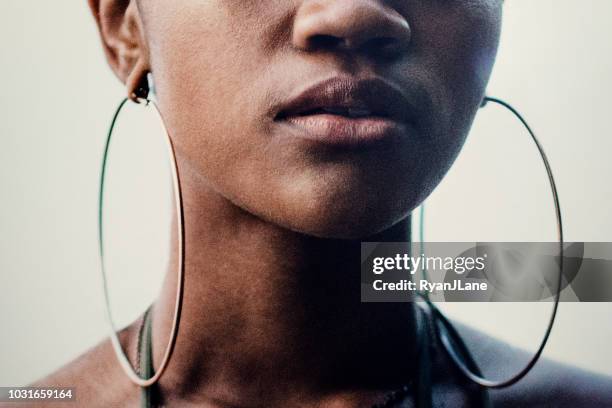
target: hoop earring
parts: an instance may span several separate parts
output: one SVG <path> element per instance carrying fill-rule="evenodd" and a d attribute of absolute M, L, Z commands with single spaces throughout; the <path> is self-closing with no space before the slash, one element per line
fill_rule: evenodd
<path fill-rule="evenodd" d="M 182 195 L 178 167 L 173 143 L 166 129 L 165 140 L 171 163 L 171 169 L 174 188 L 175 207 L 178 219 L 177 230 L 179 254 L 177 271 L 178 277 L 174 315 L 169 340 L 161 363 L 157 372 L 150 378 L 141 378 L 129 361 L 119 341 L 111 310 L 105 265 L 103 231 L 104 186 L 110 145 L 114 129 L 123 108 L 129 100 L 152 108 L 163 123 L 163 119 L 157 105 L 154 100 L 149 98 L 149 91 L 151 87 L 147 85 L 141 85 L 128 97 L 123 99 L 116 110 L 111 123 L 106 140 L 103 157 L 100 181 L 98 217 L 98 231 L 99 249 L 106 313 L 110 331 L 110 339 L 117 358 L 122 368 L 132 382 L 141 387 L 148 387 L 156 383 L 161 377 L 167 367 L 175 345 L 178 332 L 182 306 L 184 283 L 184 220 Z"/>
<path fill-rule="evenodd" d="M 536 352 L 523 369 L 513 376 L 505 380 L 495 381 L 484 378 L 479 369 L 466 344 L 452 324 L 432 302 L 426 293 L 420 295 L 431 310 L 436 324 L 436 333 L 445 350 L 453 362 L 463 375 L 473 382 L 485 388 L 497 389 L 510 387 L 526 376 L 533 368 L 540 358 L 547 343 L 556 319 L 559 303 L 563 277 L 564 242 L 562 217 L 559 197 L 553 173 L 546 154 L 535 134 L 523 116 L 510 104 L 500 99 L 485 96 L 480 108 L 484 107 L 489 103 L 494 103 L 510 111 L 521 123 L 527 131 L 536 146 L 547 173 L 556 215 L 559 250 L 559 271 L 554 304 L 546 330 L 541 342 Z M 421 251 L 424 252 L 424 223 L 425 205 L 421 204 L 420 212 L 419 234 L 421 241 Z M 428 279 L 427 270 L 423 269 L 423 279 Z"/>

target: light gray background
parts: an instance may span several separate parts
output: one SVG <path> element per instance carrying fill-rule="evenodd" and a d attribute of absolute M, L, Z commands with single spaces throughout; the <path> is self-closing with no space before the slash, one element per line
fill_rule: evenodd
<path fill-rule="evenodd" d="M 0 328 L 0 385 L 22 385 L 47 374 L 103 339 L 106 331 L 102 301 L 96 243 L 97 188 L 103 141 L 111 114 L 125 92 L 106 66 L 85 1 L 1 0 L 0 5 L 0 113 Z M 612 92 L 611 2 L 607 0 L 507 0 L 504 31 L 498 62 L 490 87 L 490 94 L 510 99 L 529 118 L 548 151 L 559 184 L 566 224 L 567 241 L 609 241 L 612 236 L 612 218 L 609 213 L 612 194 L 611 172 L 612 130 L 609 97 Z M 438 190 L 428 200 L 427 239 L 440 241 L 489 240 L 555 240 L 552 207 L 544 173 L 526 133 L 507 114 L 493 107 L 481 110 L 462 156 Z M 169 190 L 162 151 L 145 129 L 158 129 L 151 115 L 127 112 L 113 159 L 111 193 L 109 208 L 110 261 L 114 308 L 121 324 L 135 317 L 156 294 L 166 257 Z M 612 375 L 612 304 L 561 304 L 559 320 L 545 356 Z M 450 315 L 527 349 L 533 349 L 541 333 L 551 305 L 461 305 L 444 305 Z"/>

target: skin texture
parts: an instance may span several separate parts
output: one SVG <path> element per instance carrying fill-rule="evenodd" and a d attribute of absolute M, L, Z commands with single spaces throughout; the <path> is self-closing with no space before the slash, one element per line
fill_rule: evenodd
<path fill-rule="evenodd" d="M 155 75 L 162 112 L 175 139 L 180 158 L 214 190 L 237 206 L 276 225 L 308 234 L 329 238 L 360 238 L 384 230 L 402 219 L 423 200 L 443 176 L 459 151 L 483 93 L 496 49 L 498 18 L 493 2 L 438 1 L 427 6 L 411 1 L 380 2 L 343 0 L 330 2 L 318 1 L 182 1 L 178 3 L 142 2 L 141 7 L 151 69 Z M 270 110 L 301 88 L 334 75 L 361 77 L 380 77 L 402 89 L 422 108 L 417 128 L 397 143 L 354 151 L 327 149 L 287 137 L 275 124 Z M 384 62 L 370 50 L 376 47 L 375 39 L 390 37 L 401 45 L 390 62 Z M 347 50 L 331 45 L 316 46 L 316 35 L 352 40 Z M 461 51 L 445 52 L 451 47 Z"/>
<path fill-rule="evenodd" d="M 131 96 L 149 71 L 153 75 L 162 116 L 175 144 L 183 188 L 186 232 L 186 287 L 180 331 L 172 361 L 156 389 L 161 402 L 170 407 L 367 407 L 415 376 L 414 310 L 412 304 L 361 304 L 355 265 L 361 241 L 406 241 L 409 236 L 410 214 L 442 179 L 460 151 L 484 93 L 497 51 L 503 4 L 497 0 L 145 0 L 89 0 L 109 63 Z M 404 94 L 413 119 L 400 136 L 354 147 L 327 145 L 293 135 L 275 119 L 281 105 L 308 86 L 333 77 L 357 79 L 375 78 Z M 83 407 L 138 406 L 139 389 L 130 384 L 118 365 L 107 340 L 39 384 L 76 386 Z M 175 281 L 173 259 L 161 295 L 153 307 L 154 363 L 158 366 L 166 345 L 172 315 Z M 469 407 L 469 388 L 440 352 L 436 360 L 436 402 Z M 526 378 L 523 389 L 495 394 L 500 407 L 549 400 L 555 390 L 546 373 Z M 139 320 L 120 334 L 125 349 L 134 362 Z M 582 394 L 568 390 L 567 404 L 576 404 Z M 599 387 L 579 389 L 596 397 Z M 497 362 L 493 357 L 486 366 L 495 371 Z"/>

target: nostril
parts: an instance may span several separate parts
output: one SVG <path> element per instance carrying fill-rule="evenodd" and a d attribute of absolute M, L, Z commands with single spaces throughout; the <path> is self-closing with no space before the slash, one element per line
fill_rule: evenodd
<path fill-rule="evenodd" d="M 312 35 L 308 40 L 309 49 L 310 48 L 314 50 L 329 49 L 333 49 L 342 46 L 344 40 L 338 37 L 331 35 L 321 34 L 316 35 Z"/>
<path fill-rule="evenodd" d="M 395 45 L 397 42 L 397 40 L 391 37 L 382 37 L 378 38 L 375 38 L 370 40 L 371 45 L 369 46 L 376 48 L 383 49 L 388 48 Z"/>
<path fill-rule="evenodd" d="M 401 48 L 401 42 L 397 38 L 391 37 L 379 37 L 368 40 L 362 47 L 369 53 L 375 55 L 384 56 L 388 56 L 390 57 L 398 54 Z"/>

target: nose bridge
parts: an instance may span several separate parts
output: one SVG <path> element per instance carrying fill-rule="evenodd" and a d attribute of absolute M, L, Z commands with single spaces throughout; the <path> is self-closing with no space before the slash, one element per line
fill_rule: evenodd
<path fill-rule="evenodd" d="M 387 48 L 390 44 L 394 47 L 404 45 L 409 42 L 411 33 L 408 21 L 394 9 L 385 5 L 379 0 L 305 0 L 297 11 L 292 35 L 294 46 L 301 49 L 311 49 L 321 44 L 340 46 L 353 49 L 359 48 L 370 42 L 384 44 Z"/>

